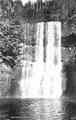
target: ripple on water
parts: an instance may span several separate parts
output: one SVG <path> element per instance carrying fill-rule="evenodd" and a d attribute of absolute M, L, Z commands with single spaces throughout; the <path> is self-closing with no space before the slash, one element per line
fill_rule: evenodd
<path fill-rule="evenodd" d="M 18 120 L 16 119 L 23 120 L 76 120 L 76 104 L 75 102 L 65 101 L 67 100 L 53 99 L 25 99 L 27 100 L 21 99 L 9 99 L 5 100 L 0 100 L 0 119 L 3 120 L 1 119 L 6 120 Z"/>

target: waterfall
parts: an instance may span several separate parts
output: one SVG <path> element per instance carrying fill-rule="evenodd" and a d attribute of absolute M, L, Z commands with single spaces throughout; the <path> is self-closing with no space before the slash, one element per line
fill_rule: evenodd
<path fill-rule="evenodd" d="M 46 24 L 47 26 L 46 33 L 47 31 L 47 40 L 48 44 L 47 42 L 46 53 L 46 61 L 45 68 L 46 66 L 45 71 L 43 84 L 44 96 L 47 97 L 59 97 L 62 93 L 62 88 L 61 81 L 62 83 L 61 72 L 61 26 L 60 22 L 50 22 Z"/>
<path fill-rule="evenodd" d="M 43 22 L 35 24 L 35 37 L 36 41 L 35 50 L 35 61 L 29 60 L 22 60 L 22 66 L 23 64 L 22 71 L 22 77 L 20 82 L 21 96 L 23 98 L 38 98 L 36 97 L 43 98 L 57 98 L 61 96 L 62 94 L 62 81 L 61 72 L 62 68 L 61 59 L 61 23 L 59 22 L 48 22 L 46 23 Z M 44 44 L 45 41 L 45 46 Z"/>

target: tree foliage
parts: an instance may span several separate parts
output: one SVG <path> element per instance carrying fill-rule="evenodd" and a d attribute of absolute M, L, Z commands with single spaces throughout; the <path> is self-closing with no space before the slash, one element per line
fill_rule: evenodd
<path fill-rule="evenodd" d="M 9 65 L 10 65 L 12 69 L 15 66 L 19 56 L 21 54 L 20 51 L 20 44 L 24 42 L 24 35 L 25 21 L 31 22 L 31 21 L 35 22 L 48 21 L 61 21 L 62 23 L 62 35 L 65 34 L 76 33 L 76 1 L 74 0 L 57 0 L 42 2 L 42 0 L 35 2 L 37 3 L 32 4 L 29 2 L 23 6 L 20 0 L 13 2 L 13 0 L 0 0 L 0 56 L 3 61 L 4 62 Z"/>
<path fill-rule="evenodd" d="M 23 33 L 24 31 L 23 22 L 21 18 L 14 9 L 15 8 L 13 2 L 9 0 L 10 1 L 6 1 L 4 0 L 1 4 L 1 8 L 2 12 L 0 18 L 0 48 L 1 56 L 0 56 L 3 61 L 4 62 L 8 65 L 12 66 L 10 67 L 13 68 L 17 61 L 17 59 L 20 54 L 20 42 L 21 44 L 24 40 L 24 36 Z"/>

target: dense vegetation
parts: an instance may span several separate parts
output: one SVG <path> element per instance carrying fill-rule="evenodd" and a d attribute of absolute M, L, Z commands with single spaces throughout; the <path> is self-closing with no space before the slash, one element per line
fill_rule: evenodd
<path fill-rule="evenodd" d="M 8 85 L 5 84 L 7 83 L 8 84 L 10 80 L 10 82 L 8 90 L 5 90 L 6 91 L 10 91 L 7 93 L 10 93 L 12 95 L 16 94 L 17 89 L 19 86 L 18 82 L 21 76 L 21 68 L 20 68 L 18 63 L 20 63 L 21 55 L 22 54 L 21 52 L 22 46 L 21 48 L 21 43 L 25 43 L 24 42 L 29 46 L 30 43 L 31 45 L 30 49 L 26 51 L 31 54 L 31 52 L 30 52 L 33 47 L 32 46 L 35 45 L 34 41 L 34 39 L 31 44 L 27 39 L 27 42 L 24 37 L 25 27 L 27 22 L 30 23 L 40 22 L 55 21 L 61 21 L 62 25 L 62 44 L 64 47 L 68 47 L 70 46 L 76 48 L 76 41 L 75 43 L 76 35 L 76 0 L 54 0 L 50 1 L 50 0 L 43 3 L 42 0 L 38 0 L 37 2 L 33 4 L 29 1 L 28 3 L 23 6 L 21 1 L 20 0 L 16 0 L 14 3 L 13 0 L 0 0 L 0 60 L 2 60 L 3 64 L 5 64 L 11 68 L 10 78 L 8 82 L 5 77 L 5 81 L 3 82 L 3 80 L 4 78 L 0 80 L 0 89 L 3 83 L 4 85 L 0 91 L 3 91 L 4 88 L 7 89 Z M 32 28 L 31 24 L 27 24 L 27 28 L 32 29 Z M 5 73 L 2 75 L 5 76 Z M 30 35 L 29 38 L 30 40 Z M 76 51 L 75 49 L 74 51 Z M 67 54 L 66 55 L 67 57 Z M 2 66 L 3 68 L 3 65 Z"/>
<path fill-rule="evenodd" d="M 12 68 L 15 66 L 18 59 L 18 57 L 20 54 L 20 42 L 21 44 L 24 40 L 23 31 L 24 26 L 23 28 L 23 22 L 20 16 L 16 14 L 18 13 L 15 10 L 14 3 L 10 0 L 4 0 L 2 1 L 0 1 L 1 2 L 0 5 L 1 5 L 0 8 L 1 8 L 0 11 L 0 56 L 4 63 L 8 65 Z"/>
<path fill-rule="evenodd" d="M 24 38 L 24 31 L 25 23 L 27 22 L 31 22 L 54 21 L 61 21 L 62 23 L 62 37 L 67 36 L 71 35 L 69 34 L 74 34 L 75 36 L 76 30 L 76 1 L 74 0 L 59 0 L 47 1 L 43 3 L 42 0 L 38 1 L 37 2 L 33 4 L 29 1 L 28 3 L 23 6 L 21 1 L 19 0 L 13 2 L 13 0 L 0 0 L 0 57 L 3 61 L 5 63 L 11 67 L 12 69 L 15 66 L 18 60 L 20 54 L 20 43 L 23 43 L 25 39 Z M 67 38 L 66 39 L 67 41 Z"/>

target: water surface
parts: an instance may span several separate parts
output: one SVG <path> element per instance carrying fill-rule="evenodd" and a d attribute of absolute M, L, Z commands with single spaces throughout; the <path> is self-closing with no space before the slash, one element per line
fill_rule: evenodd
<path fill-rule="evenodd" d="M 65 99 L 1 99 L 0 102 L 0 120 L 76 120 L 76 102 L 74 101 L 75 102 Z"/>

